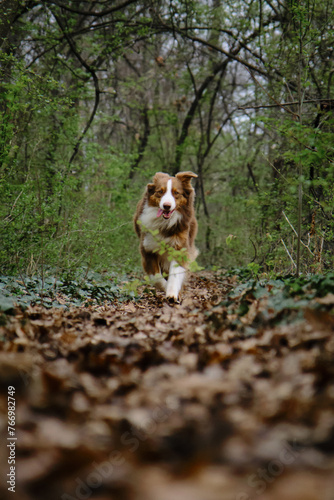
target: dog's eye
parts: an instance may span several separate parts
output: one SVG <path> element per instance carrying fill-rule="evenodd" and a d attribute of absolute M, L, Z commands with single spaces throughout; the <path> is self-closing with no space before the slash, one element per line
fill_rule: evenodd
<path fill-rule="evenodd" d="M 163 189 L 159 189 L 156 193 L 156 194 L 161 195 L 163 194 Z"/>
<path fill-rule="evenodd" d="M 173 194 L 176 196 L 180 194 L 177 190 L 173 190 Z"/>

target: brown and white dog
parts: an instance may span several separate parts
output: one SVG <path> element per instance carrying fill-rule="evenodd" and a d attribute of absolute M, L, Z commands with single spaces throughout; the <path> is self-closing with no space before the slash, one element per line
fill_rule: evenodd
<path fill-rule="evenodd" d="M 198 254 L 194 242 L 197 232 L 197 223 L 194 210 L 194 201 L 195 193 L 190 180 L 198 176 L 191 172 L 181 172 L 172 177 L 165 173 L 157 172 L 153 178 L 153 183 L 148 184 L 144 196 L 138 204 L 134 219 L 135 230 L 140 239 L 140 249 L 142 257 L 142 263 L 144 270 L 157 286 L 166 292 L 167 298 L 177 302 L 186 274 L 186 268 L 178 264 L 175 260 L 169 261 L 167 253 L 159 254 L 159 243 L 163 242 L 176 250 L 186 249 L 187 263 L 195 260 Z M 155 231 L 154 236 L 148 231 Z M 162 275 L 168 276 L 167 281 Z"/>

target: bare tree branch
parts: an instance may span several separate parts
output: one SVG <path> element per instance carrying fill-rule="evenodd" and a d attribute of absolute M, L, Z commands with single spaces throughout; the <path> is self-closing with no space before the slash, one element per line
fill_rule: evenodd
<path fill-rule="evenodd" d="M 61 8 L 69 12 L 85 16 L 102 17 L 113 13 L 119 11 L 132 4 L 138 3 L 138 0 L 128 0 L 121 4 L 117 5 L 105 10 L 97 11 L 89 11 L 91 10 L 85 11 L 75 9 L 66 4 L 59 2 L 55 0 L 48 0 L 47 4 L 48 3 L 56 5 Z"/>
<path fill-rule="evenodd" d="M 256 109 L 281 107 L 283 108 L 286 106 L 298 105 L 298 101 L 290 101 L 292 102 L 279 103 L 267 105 L 260 105 L 240 106 L 238 108 L 239 110 Z M 322 98 L 324 99 L 314 99 L 304 100 L 303 102 L 304 104 L 311 103 L 318 103 L 322 102 L 329 103 L 334 103 L 334 99 L 328 99 Z"/>
<path fill-rule="evenodd" d="M 69 161 L 69 166 L 71 165 L 79 150 L 81 143 L 92 124 L 98 108 L 100 98 L 100 94 L 99 81 L 95 71 L 93 69 L 82 57 L 80 53 L 78 52 L 72 39 L 65 28 L 59 16 L 53 12 L 55 18 L 70 47 L 73 53 L 80 63 L 85 69 L 92 77 L 94 85 L 95 93 L 95 99 L 93 109 L 87 122 L 85 127 L 77 141 L 73 149 L 73 152 Z"/>

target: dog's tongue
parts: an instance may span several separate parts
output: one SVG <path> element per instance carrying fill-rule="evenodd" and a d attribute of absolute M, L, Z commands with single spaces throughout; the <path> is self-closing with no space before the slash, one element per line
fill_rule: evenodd
<path fill-rule="evenodd" d="M 162 215 L 163 211 L 163 210 L 159 208 L 158 212 L 157 213 L 157 217 L 160 217 Z"/>

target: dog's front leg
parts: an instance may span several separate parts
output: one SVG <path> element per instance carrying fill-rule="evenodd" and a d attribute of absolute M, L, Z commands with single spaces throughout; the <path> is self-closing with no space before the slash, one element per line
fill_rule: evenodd
<path fill-rule="evenodd" d="M 167 282 L 165 278 L 159 273 L 160 274 L 150 275 L 149 274 L 149 278 L 152 284 L 158 289 L 162 291 L 166 292 L 167 284 Z"/>
<path fill-rule="evenodd" d="M 166 296 L 176 301 L 178 300 L 178 297 L 182 287 L 186 272 L 186 270 L 175 261 L 172 261 L 170 265 L 169 275 L 167 283 Z"/>
<path fill-rule="evenodd" d="M 157 254 L 152 252 L 146 252 L 143 249 L 142 254 L 142 261 L 143 267 L 150 280 L 155 287 L 165 292 L 167 287 L 167 282 L 160 272 L 160 268 Z"/>

